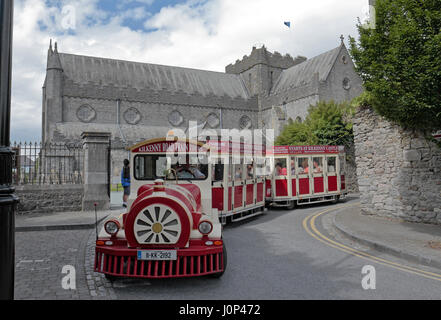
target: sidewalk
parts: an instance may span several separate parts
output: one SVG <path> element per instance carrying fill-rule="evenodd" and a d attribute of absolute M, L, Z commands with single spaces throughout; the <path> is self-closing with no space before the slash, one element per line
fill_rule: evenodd
<path fill-rule="evenodd" d="M 88 211 L 86 212 L 68 212 L 45 214 L 29 214 L 23 215 L 17 214 L 15 218 L 15 231 L 18 232 L 39 231 L 58 230 L 72 230 L 93 229 L 95 226 L 95 211 Z M 104 220 L 108 216 L 118 215 L 123 208 L 114 210 L 97 211 L 97 218 L 98 224 Z"/>
<path fill-rule="evenodd" d="M 417 223 L 406 222 L 391 218 L 362 215 L 358 206 L 338 210 L 334 218 L 334 224 L 337 229 L 350 238 L 363 244 L 372 247 L 377 250 L 428 266 L 441 269 L 441 226 Z"/>
<path fill-rule="evenodd" d="M 65 212 L 61 213 L 16 215 L 15 252 L 15 281 L 14 288 L 15 300 L 99 300 L 116 299 L 111 283 L 105 279 L 104 274 L 94 273 L 95 245 L 96 236 L 95 231 L 95 211 L 87 212 Z M 65 276 L 63 269 L 66 265 L 75 269 L 75 288 L 71 290 L 63 287 L 61 282 Z M 97 211 L 98 224 L 108 217 L 118 215 L 123 211 L 122 207 L 115 210 Z"/>

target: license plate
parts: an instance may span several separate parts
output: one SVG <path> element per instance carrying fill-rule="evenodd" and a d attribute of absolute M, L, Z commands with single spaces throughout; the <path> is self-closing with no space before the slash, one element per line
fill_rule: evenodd
<path fill-rule="evenodd" d="M 177 260 L 177 251 L 175 250 L 141 250 L 143 251 L 138 251 L 137 254 L 138 260 Z"/>

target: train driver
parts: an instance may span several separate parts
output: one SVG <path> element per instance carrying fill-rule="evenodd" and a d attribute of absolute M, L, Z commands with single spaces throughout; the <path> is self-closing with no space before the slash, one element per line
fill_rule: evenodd
<path fill-rule="evenodd" d="M 205 179 L 205 175 L 200 171 L 197 165 L 192 165 L 194 166 L 190 166 L 189 171 L 193 174 L 194 178 L 199 179 Z"/>

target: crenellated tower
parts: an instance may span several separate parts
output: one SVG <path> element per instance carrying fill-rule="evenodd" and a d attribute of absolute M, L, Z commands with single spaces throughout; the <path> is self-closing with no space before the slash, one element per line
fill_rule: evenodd
<path fill-rule="evenodd" d="M 251 95 L 268 95 L 276 79 L 278 78 L 282 71 L 305 61 L 306 57 L 299 56 L 294 59 L 288 54 L 283 56 L 277 51 L 273 53 L 269 52 L 264 45 L 261 48 L 253 47 L 250 56 L 245 55 L 242 60 L 238 60 L 233 64 L 228 65 L 226 68 L 226 73 L 241 75 Z"/>
<path fill-rule="evenodd" d="M 228 65 L 226 68 L 226 73 L 235 74 L 240 75 L 247 89 L 251 96 L 258 96 L 258 101 L 259 113 L 261 117 L 262 103 L 262 99 L 268 96 L 275 82 L 279 77 L 282 71 L 307 60 L 306 57 L 298 56 L 294 59 L 288 54 L 283 56 L 277 51 L 273 53 L 269 52 L 264 45 L 262 47 L 258 48 L 254 46 L 250 55 L 248 56 L 245 55 L 242 60 L 238 60 L 233 64 Z M 261 121 L 259 118 L 259 128 Z"/>

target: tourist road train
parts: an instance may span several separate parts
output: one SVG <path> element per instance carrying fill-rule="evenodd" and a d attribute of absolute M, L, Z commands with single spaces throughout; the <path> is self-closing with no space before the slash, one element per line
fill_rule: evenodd
<path fill-rule="evenodd" d="M 340 146 L 277 146 L 270 148 L 260 145 L 209 140 L 204 142 L 162 138 L 142 142 L 130 148 L 131 155 L 130 164 L 132 180 L 131 186 L 132 190 L 127 211 L 119 216 L 106 221 L 97 238 L 94 271 L 103 273 L 109 278 L 119 277 L 160 278 L 187 277 L 209 275 L 213 277 L 221 277 L 227 267 L 227 254 L 222 232 L 223 224 L 239 221 L 263 213 L 269 206 L 286 207 L 293 210 L 296 206 L 317 202 L 331 201 L 336 202 L 346 195 L 345 162 L 344 148 Z"/>

